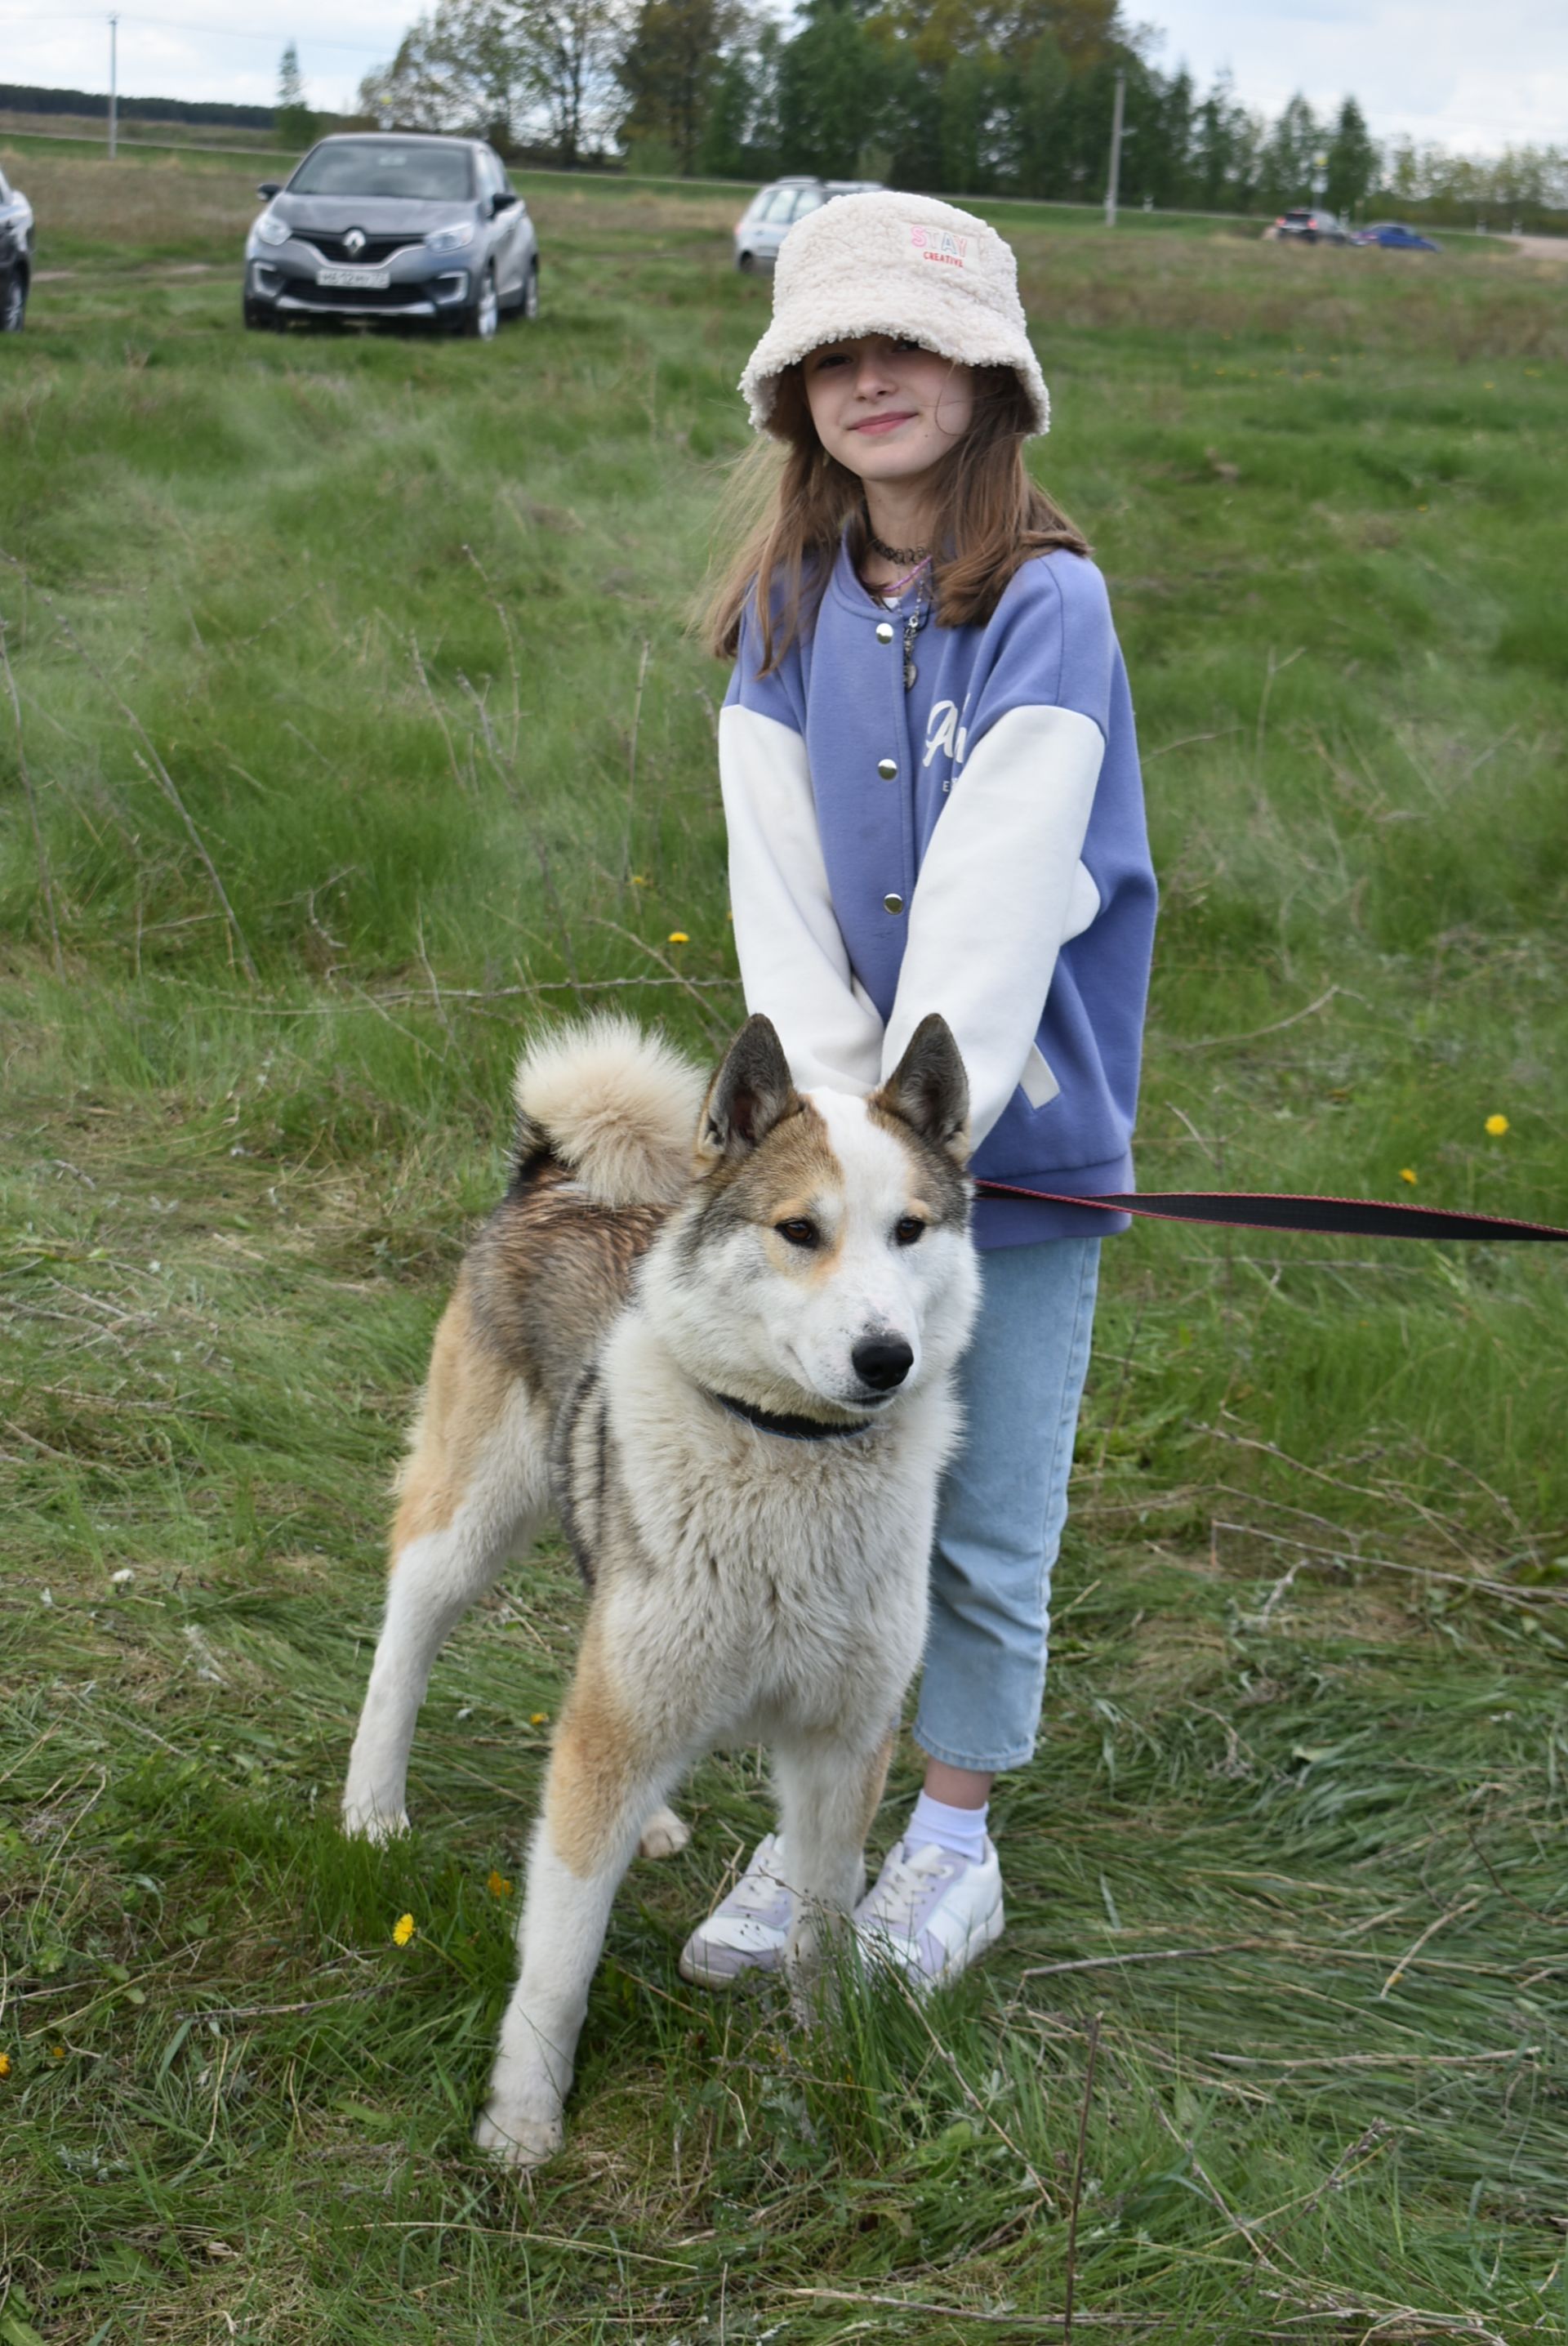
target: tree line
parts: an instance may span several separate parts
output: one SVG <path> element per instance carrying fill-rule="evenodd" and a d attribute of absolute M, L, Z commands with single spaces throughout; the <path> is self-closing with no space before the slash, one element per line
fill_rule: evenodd
<path fill-rule="evenodd" d="M 1377 199 L 1431 219 L 1546 225 L 1568 208 L 1568 152 L 1519 148 L 1489 164 L 1400 141 L 1380 148 L 1353 96 L 1324 117 L 1297 96 L 1273 121 L 1242 103 L 1227 76 L 1201 92 L 1184 66 L 1166 71 L 1156 61 L 1157 32 L 1125 21 L 1116 0 L 806 0 L 788 26 L 745 0 L 439 0 L 405 35 L 393 59 L 361 84 L 361 115 L 387 128 L 484 131 L 508 152 L 575 168 L 600 160 L 654 174 L 762 180 L 784 171 L 872 179 L 941 193 L 1097 202 L 1106 189 L 1115 76 L 1126 78 L 1119 196 L 1127 207 L 1257 214 L 1319 198 L 1338 212 L 1361 213 Z"/>

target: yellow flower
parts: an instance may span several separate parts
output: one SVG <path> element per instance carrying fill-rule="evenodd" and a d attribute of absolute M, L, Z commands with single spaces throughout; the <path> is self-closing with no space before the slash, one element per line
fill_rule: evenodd
<path fill-rule="evenodd" d="M 633 872 L 630 876 L 631 883 L 640 887 L 644 887 L 649 884 L 647 875 Z"/>
<path fill-rule="evenodd" d="M 1511 1128 L 1509 1119 L 1502 1114 L 1493 1114 L 1486 1119 L 1484 1128 L 1488 1135 L 1494 1137 L 1501 1137 Z"/>
<path fill-rule="evenodd" d="M 684 944 L 690 941 L 688 934 L 685 932 L 676 931 L 669 933 L 667 941 L 672 944 Z"/>
<path fill-rule="evenodd" d="M 548 1714 L 541 1711 L 530 1715 L 528 1723 L 532 1726 L 541 1726 L 548 1723 Z"/>
<path fill-rule="evenodd" d="M 1404 1182 L 1412 1186 L 1417 1185 L 1418 1176 L 1415 1170 L 1410 1168 L 1400 1168 L 1400 1178 Z"/>
<path fill-rule="evenodd" d="M 52 2057 L 56 2061 L 63 2060 L 66 2054 L 66 2045 L 60 2044 L 51 2047 Z"/>
<path fill-rule="evenodd" d="M 416 1926 L 412 1913 L 404 1913 L 395 1922 L 392 1934 L 393 1943 L 400 1947 L 407 1946 L 415 1934 Z"/>
<path fill-rule="evenodd" d="M 502 1876 L 498 1871 L 493 1869 L 487 1877 L 487 1888 L 497 1900 L 512 1896 L 514 1885 L 511 1881 Z"/>
<path fill-rule="evenodd" d="M 10 2076 L 12 2065 L 9 2054 L 0 2053 L 0 2080 Z"/>

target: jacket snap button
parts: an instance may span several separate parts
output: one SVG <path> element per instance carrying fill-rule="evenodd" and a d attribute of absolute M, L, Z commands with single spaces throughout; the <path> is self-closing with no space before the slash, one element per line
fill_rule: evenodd
<path fill-rule="evenodd" d="M 891 623 L 885 621 L 878 624 L 875 629 L 876 640 L 883 645 L 890 644 L 893 639 L 894 630 Z"/>
<path fill-rule="evenodd" d="M 883 899 L 884 909 L 891 914 L 899 914 L 903 910 L 903 898 L 896 892 L 888 892 Z"/>
<path fill-rule="evenodd" d="M 877 770 L 879 777 L 884 780 L 891 780 L 896 778 L 898 770 L 896 760 L 885 756 L 878 761 Z"/>

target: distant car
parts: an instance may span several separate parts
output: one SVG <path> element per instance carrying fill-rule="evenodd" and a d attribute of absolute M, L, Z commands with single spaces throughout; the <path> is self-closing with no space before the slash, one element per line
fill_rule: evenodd
<path fill-rule="evenodd" d="M 772 266 L 783 238 L 794 222 L 837 195 L 881 189 L 882 183 L 871 180 L 825 180 L 809 176 L 780 178 L 759 189 L 734 230 L 736 265 L 745 272 Z"/>
<path fill-rule="evenodd" d="M 253 225 L 245 246 L 244 325 L 272 329 L 311 318 L 423 321 L 484 340 L 494 336 L 503 313 L 532 319 L 538 310 L 539 257 L 534 225 L 495 152 L 480 140 L 421 135 L 343 134 L 324 138 L 306 155 L 286 184 L 263 182 L 257 192 L 270 200 Z"/>
<path fill-rule="evenodd" d="M 1274 234 L 1279 240 L 1345 244 L 1349 241 L 1349 232 L 1337 216 L 1321 208 L 1298 207 L 1290 209 L 1278 218 L 1274 224 Z"/>
<path fill-rule="evenodd" d="M 1382 221 L 1353 232 L 1350 241 L 1359 246 L 1378 246 L 1389 249 L 1437 252 L 1441 250 L 1441 245 L 1402 223 Z"/>
<path fill-rule="evenodd" d="M 0 332 L 17 332 L 23 329 L 32 273 L 34 247 L 34 216 L 26 197 L 18 189 L 12 189 L 0 173 Z"/>

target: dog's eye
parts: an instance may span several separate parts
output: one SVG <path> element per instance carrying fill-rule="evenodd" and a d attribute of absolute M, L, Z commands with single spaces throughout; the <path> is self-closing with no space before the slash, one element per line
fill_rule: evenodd
<path fill-rule="evenodd" d="M 806 1217 L 786 1219 L 773 1227 L 790 1245 L 805 1250 L 814 1249 L 819 1243 L 819 1233 L 815 1225 Z"/>
<path fill-rule="evenodd" d="M 894 1228 L 894 1237 L 901 1248 L 914 1245 L 924 1234 L 926 1224 L 917 1217 L 906 1216 L 900 1219 Z"/>

